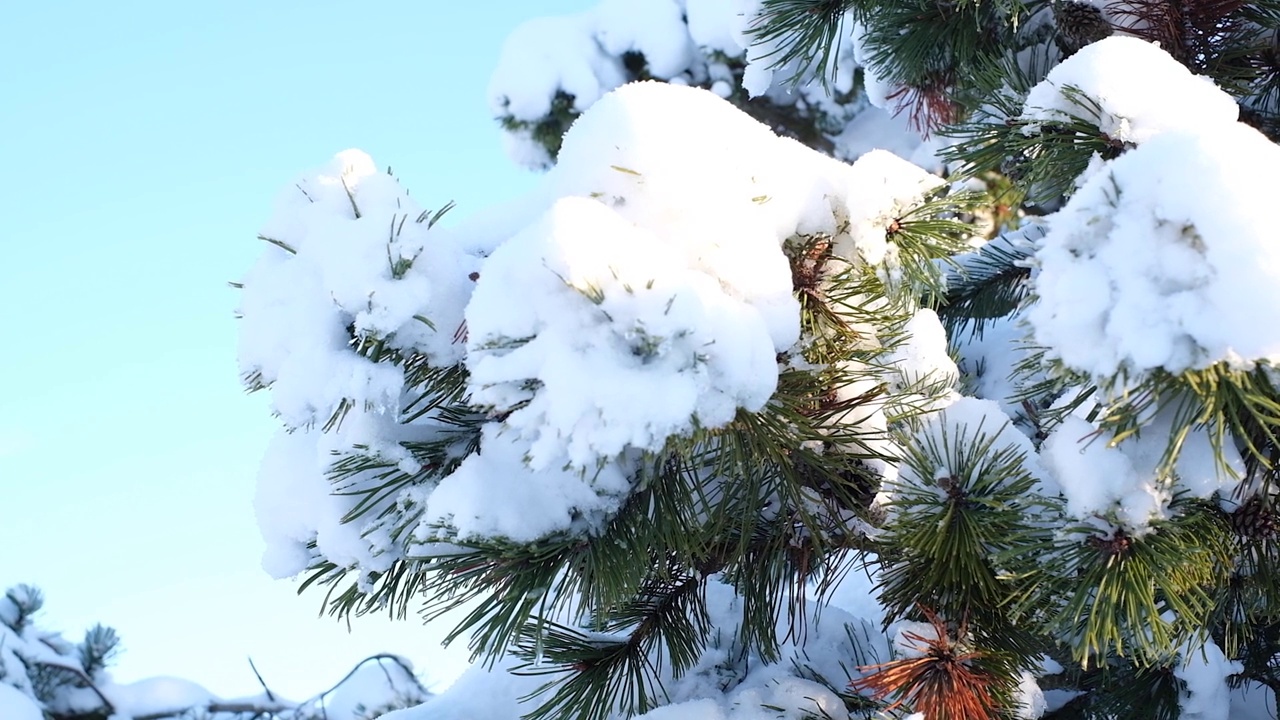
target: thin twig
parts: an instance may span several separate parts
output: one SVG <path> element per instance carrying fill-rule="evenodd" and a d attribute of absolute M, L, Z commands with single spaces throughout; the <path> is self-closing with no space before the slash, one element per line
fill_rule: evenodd
<path fill-rule="evenodd" d="M 255 676 L 260 684 L 263 688 L 266 695 L 267 699 L 274 702 L 276 698 L 265 682 L 259 671 L 257 669 L 251 657 L 248 657 L 248 662 Z"/>

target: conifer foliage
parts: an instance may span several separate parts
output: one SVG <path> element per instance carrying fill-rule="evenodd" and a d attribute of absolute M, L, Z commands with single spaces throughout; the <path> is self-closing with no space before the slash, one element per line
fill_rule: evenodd
<path fill-rule="evenodd" d="M 259 500 L 269 571 L 324 588 L 333 613 L 420 612 L 472 647 L 477 665 L 450 691 L 400 716 L 405 720 L 444 718 L 922 718 L 1264 718 L 1280 680 L 1271 660 L 1280 653 L 1276 481 L 1280 450 L 1280 249 L 1270 209 L 1280 102 L 1277 3 L 978 0 L 656 0 L 642 5 L 607 1 L 581 15 L 530 24 L 511 39 L 490 91 L 517 161 L 553 167 L 530 196 L 455 225 L 416 205 L 392 177 L 355 150 L 286 187 L 262 236 L 265 253 L 243 282 L 241 368 L 249 388 L 267 391 L 285 427 L 265 458 Z"/>

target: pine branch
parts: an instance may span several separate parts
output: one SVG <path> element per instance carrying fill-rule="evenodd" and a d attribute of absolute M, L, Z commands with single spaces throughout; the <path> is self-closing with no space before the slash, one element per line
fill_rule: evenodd
<path fill-rule="evenodd" d="M 771 69 L 791 69 L 790 82 L 795 86 L 808 77 L 818 77 L 825 88 L 834 80 L 837 69 L 835 61 L 842 44 L 845 14 L 855 3 L 851 0 L 763 0 L 757 16 L 753 19 L 748 34 L 753 38 L 753 44 L 774 46 L 763 58 L 770 59 Z"/>
<path fill-rule="evenodd" d="M 951 128 L 946 133 L 959 141 L 943 152 L 944 159 L 966 176 L 995 171 L 1005 174 L 1025 189 L 1027 202 L 1051 206 L 1074 190 L 1076 179 L 1085 171 L 1095 154 L 1105 160 L 1116 158 L 1133 145 L 1108 136 L 1098 128 L 1103 112 L 1098 102 L 1071 85 L 1060 90 L 1078 109 L 1077 113 L 1064 114 L 1061 120 L 1050 121 L 1022 119 L 1020 110 L 1003 120 L 987 118 Z"/>
<path fill-rule="evenodd" d="M 1087 687 L 1089 691 L 1082 699 L 1089 717 L 1123 717 L 1127 720 L 1175 720 L 1184 717 L 1181 706 L 1185 691 L 1184 683 L 1176 677 L 1171 666 L 1141 667 L 1113 657 L 1104 668 L 1093 677 Z"/>
<path fill-rule="evenodd" d="M 97 698 L 108 718 L 116 713 L 115 706 L 95 683 L 93 679 L 83 668 L 68 661 L 56 660 L 50 660 L 28 657 L 19 657 L 22 662 L 31 666 L 73 678 L 76 686 L 90 690 Z"/>
<path fill-rule="evenodd" d="M 1202 621 L 1212 613 L 1218 590 L 1228 582 L 1231 552 L 1223 523 L 1213 510 L 1194 502 L 1175 500 L 1171 507 L 1174 517 L 1157 525 L 1156 530 L 1136 538 L 1116 529 L 1109 535 L 1099 535 L 1096 525 L 1082 525 L 1071 530 L 1051 557 L 1048 578 L 1054 580 L 1037 589 L 1037 594 L 1060 594 L 1065 600 L 1054 621 L 1058 635 L 1070 645 L 1073 659 L 1086 667 L 1103 661 L 1112 653 L 1128 658 L 1139 667 L 1154 667 L 1170 662 L 1180 647 L 1200 645 L 1209 633 Z"/>
<path fill-rule="evenodd" d="M 969 248 L 968 242 L 973 234 L 973 226 L 956 218 L 968 211 L 985 204 L 986 197 L 983 193 L 965 192 L 949 194 L 938 192 L 923 202 L 909 209 L 894 219 L 886 230 L 886 238 L 898 251 L 890 270 L 901 273 L 901 280 L 888 282 L 885 294 L 906 301 L 922 297 L 938 297 L 946 292 L 947 284 L 941 268 L 953 262 L 952 257 Z"/>
<path fill-rule="evenodd" d="M 656 706 L 664 656 L 670 662 L 676 678 L 694 665 L 700 656 L 711 627 L 702 593 L 706 574 L 682 575 L 676 566 L 649 580 L 632 601 L 610 612 L 601 633 L 588 634 L 556 623 L 540 622 L 525 626 L 515 653 L 527 661 L 512 671 L 516 675 L 569 675 L 547 683 L 522 700 L 534 700 L 555 688 L 555 692 L 525 717 L 531 720 L 572 717 L 581 720 L 605 720 L 615 709 L 627 715 L 642 713 Z"/>
<path fill-rule="evenodd" d="M 364 582 L 372 589 L 367 591 L 361 589 L 361 583 L 353 583 L 342 592 L 334 596 L 335 584 L 345 576 L 345 571 L 334 578 L 333 586 L 324 601 L 331 615 L 346 619 L 349 624 L 351 615 L 359 616 L 385 610 L 391 618 L 401 620 L 408 618 L 410 602 L 417 601 L 429 585 L 429 572 L 412 560 L 398 560 L 393 562 L 387 571 L 379 573 L 370 573 Z M 299 593 L 306 589 L 304 584 Z"/>
<path fill-rule="evenodd" d="M 1233 474 L 1224 454 L 1235 442 L 1252 468 L 1271 470 L 1280 446 L 1280 395 L 1271 380 L 1268 365 L 1243 370 L 1221 362 L 1201 370 L 1188 370 L 1175 375 L 1159 368 L 1133 377 L 1123 369 L 1115 378 L 1099 379 L 1101 411 L 1096 417 L 1101 429 L 1111 434 L 1113 445 L 1139 433 L 1147 419 L 1166 411 L 1171 413 L 1173 425 L 1157 471 L 1165 475 L 1172 469 L 1186 438 L 1195 430 L 1205 430 L 1222 472 Z M 1059 366 L 1056 372 L 1064 377 L 1072 374 Z M 1269 479 L 1268 472 L 1256 476 Z"/>
<path fill-rule="evenodd" d="M 991 321 L 1007 317 L 1028 300 L 1030 270 L 1027 264 L 1031 254 L 1030 243 L 1044 235 L 1044 226 L 1032 226 L 1027 230 L 1003 235 L 983 246 L 976 252 L 956 258 L 956 269 L 948 275 L 945 294 L 937 310 L 953 341 L 962 330 L 981 337 L 984 328 Z"/>
<path fill-rule="evenodd" d="M 972 80 L 981 69 L 1015 56 L 1030 41 L 1021 32 L 1040 2 L 1023 3 L 1016 0 L 962 0 L 955 2 L 932 0 L 912 0 L 908 2 L 877 3 L 855 9 L 855 14 L 867 31 L 863 41 L 867 64 L 897 87 L 898 110 L 910 113 L 916 127 L 929 132 L 959 122 L 987 102 L 982 94 L 974 91 Z"/>
<path fill-rule="evenodd" d="M 17 584 L 7 589 L 3 599 L 0 599 L 0 621 L 17 633 L 21 633 L 28 625 L 32 616 L 42 608 L 44 603 L 43 593 L 37 588 L 31 585 L 23 584 Z"/>
<path fill-rule="evenodd" d="M 517 650 L 530 661 L 514 670 L 513 674 L 530 675 L 573 673 L 569 678 L 549 681 L 521 700 L 527 703 L 554 689 L 552 696 L 524 717 L 530 720 L 547 720 L 561 717 L 582 720 L 606 720 L 616 709 L 627 715 L 644 713 L 660 704 L 655 669 L 648 664 L 648 659 L 630 640 L 593 637 L 564 626 L 550 625 L 537 630 L 535 636 L 525 640 Z M 535 657 L 555 664 L 548 667 L 536 667 Z"/>
<path fill-rule="evenodd" d="M 1047 528 L 1060 511 L 1054 500 L 1036 495 L 1037 481 L 1027 468 L 1027 457 L 1011 446 L 995 446 L 1001 428 L 963 427 L 953 430 L 944 426 L 938 431 L 903 439 L 907 472 L 891 485 L 890 518 L 883 530 L 879 599 L 889 619 L 909 616 L 920 605 L 949 619 L 963 619 L 989 650 L 1017 658 L 1028 666 L 1045 645 L 1025 623 L 1021 628 L 1010 615 L 1011 608 L 1045 581 L 1040 561 L 1052 544 Z"/>
<path fill-rule="evenodd" d="M 247 660 L 254 675 L 260 686 L 263 688 L 264 694 L 268 701 L 275 702 L 277 699 L 274 693 L 272 692 L 254 663 L 251 657 L 246 659 Z"/>
<path fill-rule="evenodd" d="M 78 648 L 81 665 L 87 675 L 92 676 L 105 669 L 120 652 L 119 638 L 114 629 L 100 624 L 96 624 L 86 632 L 84 639 Z"/>

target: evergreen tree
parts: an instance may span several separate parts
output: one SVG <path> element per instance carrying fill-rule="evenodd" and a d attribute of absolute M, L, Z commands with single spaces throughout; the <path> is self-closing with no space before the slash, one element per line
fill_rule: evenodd
<path fill-rule="evenodd" d="M 271 572 L 325 587 L 335 614 L 419 610 L 469 642 L 479 663 L 456 687 L 402 718 L 875 717 L 1227 718 L 1254 711 L 1277 690 L 1280 616 L 1275 479 L 1280 427 L 1280 249 L 1269 213 L 1270 173 L 1280 165 L 1280 4 L 981 0 L 673 0 L 642 5 L 607 2 L 579 17 L 529 26 L 511 41 L 490 93 L 519 160 L 556 164 L 532 196 L 453 227 L 419 206 L 354 150 L 286 188 L 261 238 L 270 245 L 243 284 L 241 366 L 250 389 L 268 389 L 284 427 L 265 460 L 259 503 Z M 894 111 L 931 140 L 891 141 L 922 163 L 935 150 L 945 181 L 882 151 L 862 154 L 850 130 Z"/>

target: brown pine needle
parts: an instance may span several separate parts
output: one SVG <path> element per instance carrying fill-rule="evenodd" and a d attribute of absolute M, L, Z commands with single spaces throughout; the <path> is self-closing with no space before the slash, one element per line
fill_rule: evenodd
<path fill-rule="evenodd" d="M 859 667 L 872 673 L 849 684 L 857 692 L 869 691 L 872 699 L 880 701 L 890 697 L 896 698 L 887 709 L 893 710 L 907 704 L 914 712 L 922 712 L 930 720 L 980 720 L 996 716 L 997 704 L 991 693 L 992 677 L 972 664 L 984 655 L 979 651 L 958 652 L 956 644 L 951 641 L 945 622 L 941 621 L 931 612 L 925 612 L 934 628 L 936 637 L 926 637 L 913 633 L 906 633 L 905 638 L 927 649 L 923 657 L 901 659 L 881 664 Z"/>

